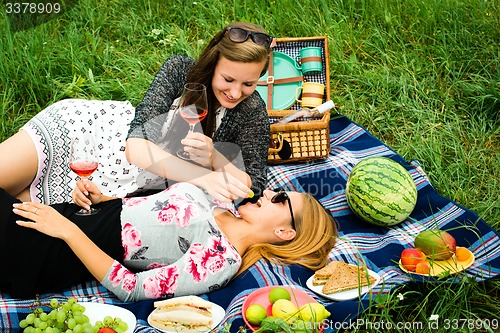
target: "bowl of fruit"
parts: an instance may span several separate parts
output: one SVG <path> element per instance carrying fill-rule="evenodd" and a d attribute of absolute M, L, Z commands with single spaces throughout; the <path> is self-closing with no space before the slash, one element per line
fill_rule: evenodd
<path fill-rule="evenodd" d="M 295 332 L 301 331 L 316 332 L 321 331 L 324 320 L 328 318 L 330 314 L 323 305 L 319 303 L 311 296 L 304 291 L 292 286 L 267 286 L 256 290 L 249 294 L 242 307 L 243 319 L 250 330 L 254 332 L 279 332 L 283 331 L 288 332 L 294 331 Z"/>

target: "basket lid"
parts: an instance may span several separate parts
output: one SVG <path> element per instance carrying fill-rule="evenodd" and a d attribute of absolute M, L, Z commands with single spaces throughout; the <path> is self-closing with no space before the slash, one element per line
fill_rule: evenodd
<path fill-rule="evenodd" d="M 256 89 L 266 103 L 267 109 L 280 110 L 285 110 L 295 103 L 296 99 L 296 91 L 298 87 L 302 86 L 303 82 L 303 76 L 298 62 L 286 54 L 278 51 L 273 51 L 271 57 L 268 71 L 260 78 Z"/>

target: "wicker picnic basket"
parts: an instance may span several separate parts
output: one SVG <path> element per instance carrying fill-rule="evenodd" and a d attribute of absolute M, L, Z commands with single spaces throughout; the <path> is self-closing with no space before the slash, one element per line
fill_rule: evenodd
<path fill-rule="evenodd" d="M 293 99 L 292 103 L 287 109 L 275 109 L 273 98 L 281 98 L 277 87 L 282 84 L 300 85 L 304 82 L 317 82 L 325 85 L 325 90 L 323 96 L 323 102 L 329 101 L 330 97 L 329 66 L 329 56 L 326 36 L 318 37 L 288 38 L 276 38 L 276 45 L 273 50 L 283 53 L 300 62 L 300 50 L 305 47 L 319 47 L 322 51 L 322 71 L 311 74 L 303 74 L 285 78 L 275 77 L 269 79 L 273 74 L 272 61 L 265 81 L 259 81 L 261 95 L 267 104 L 270 121 L 271 135 L 268 153 L 268 164 L 278 164 L 294 162 L 303 162 L 326 158 L 329 154 L 330 150 L 329 130 L 330 112 L 326 112 L 319 117 L 307 120 L 300 118 L 286 124 L 276 124 L 280 119 L 301 108 L 301 104 Z"/>

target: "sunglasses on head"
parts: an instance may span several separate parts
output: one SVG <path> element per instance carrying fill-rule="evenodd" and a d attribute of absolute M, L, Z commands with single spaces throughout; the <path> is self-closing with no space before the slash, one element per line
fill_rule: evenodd
<path fill-rule="evenodd" d="M 274 203 L 282 203 L 286 201 L 288 202 L 288 204 L 291 216 L 292 222 L 292 228 L 296 230 L 294 218 L 293 211 L 290 198 L 286 192 L 282 189 L 278 189 L 274 191 L 277 192 L 275 191 L 279 192 L 277 193 L 271 198 L 271 202 Z"/>
<path fill-rule="evenodd" d="M 250 37 L 252 41 L 256 44 L 264 47 L 269 48 L 271 44 L 273 39 L 270 35 L 263 33 L 250 31 L 242 28 L 236 27 L 227 27 L 225 30 L 227 33 L 229 39 L 233 42 L 238 43 L 242 43 L 246 41 Z"/>

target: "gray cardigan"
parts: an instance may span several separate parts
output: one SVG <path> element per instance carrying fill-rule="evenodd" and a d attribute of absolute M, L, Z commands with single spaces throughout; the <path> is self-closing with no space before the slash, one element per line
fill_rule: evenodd
<path fill-rule="evenodd" d="M 267 181 L 266 169 L 267 165 L 267 155 L 270 133 L 270 125 L 266 106 L 258 92 L 255 92 L 232 109 L 228 109 L 219 127 L 212 138 L 218 149 L 217 143 L 229 142 L 237 145 L 241 150 L 246 172 L 252 178 L 252 190 L 259 196 L 264 189 Z M 161 129 L 172 104 L 175 99 L 181 95 L 188 70 L 196 63 L 193 59 L 183 55 L 175 55 L 167 59 L 155 77 L 144 98 L 137 106 L 135 116 L 130 126 L 128 137 L 145 138 L 156 143 L 161 137 Z M 174 123 L 172 127 L 179 128 L 184 125 L 183 133 L 187 133 L 187 124 Z"/>

